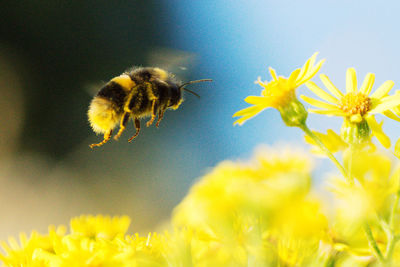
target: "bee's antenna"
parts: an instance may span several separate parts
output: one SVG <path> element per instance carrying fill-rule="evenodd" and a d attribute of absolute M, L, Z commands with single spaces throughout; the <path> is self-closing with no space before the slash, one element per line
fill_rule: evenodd
<path fill-rule="evenodd" d="M 199 98 L 201 97 L 196 93 L 188 89 L 184 88 L 187 85 L 195 83 L 204 82 L 210 82 L 213 80 L 211 79 L 203 79 L 199 80 L 196 80 L 187 82 L 181 85 L 179 88 L 191 93 Z"/>

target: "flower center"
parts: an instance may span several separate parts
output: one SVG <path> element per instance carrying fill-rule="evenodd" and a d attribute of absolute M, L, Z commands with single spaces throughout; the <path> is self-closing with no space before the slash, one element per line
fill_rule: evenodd
<path fill-rule="evenodd" d="M 349 93 L 343 96 L 339 104 L 339 108 L 350 115 L 360 114 L 362 116 L 366 114 L 370 109 L 371 105 L 371 99 L 360 92 L 356 93 L 352 92 L 354 93 Z"/>

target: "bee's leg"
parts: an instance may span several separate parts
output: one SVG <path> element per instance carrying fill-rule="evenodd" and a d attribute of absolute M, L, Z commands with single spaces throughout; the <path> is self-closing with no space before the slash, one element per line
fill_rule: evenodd
<path fill-rule="evenodd" d="M 152 102 L 152 108 L 151 106 L 152 113 L 151 118 L 146 124 L 147 127 L 149 127 L 153 122 L 155 120 L 157 108 L 158 108 L 157 99 L 154 99 Z"/>
<path fill-rule="evenodd" d="M 132 100 L 137 93 L 137 91 L 139 87 L 140 86 L 136 86 L 132 88 L 125 101 L 124 110 L 124 112 L 132 112 L 132 107 L 130 107 Z"/>
<path fill-rule="evenodd" d="M 119 131 L 115 137 L 114 138 L 116 141 L 121 136 L 126 127 L 126 125 L 132 113 L 132 109 L 131 104 L 133 106 L 134 103 L 131 103 L 134 98 L 135 94 L 137 94 L 137 89 L 138 91 L 139 86 L 136 86 L 132 88 L 125 101 L 124 109 L 124 113 L 120 122 L 120 127 Z"/>
<path fill-rule="evenodd" d="M 128 139 L 128 142 L 131 142 L 137 135 L 138 137 L 138 135 L 140 131 L 140 120 L 137 118 L 134 119 L 134 120 L 136 131 L 136 132 L 132 137 Z"/>
<path fill-rule="evenodd" d="M 95 147 L 99 147 L 106 143 L 111 137 L 112 135 L 112 130 L 110 130 L 110 131 L 104 134 L 104 138 L 102 142 L 96 144 L 92 144 L 88 146 L 93 149 Z"/>
<path fill-rule="evenodd" d="M 166 108 L 161 108 L 158 113 L 158 119 L 156 123 L 156 127 L 159 127 L 159 124 L 163 117 L 165 112 Z"/>
<path fill-rule="evenodd" d="M 115 141 L 116 139 L 117 141 L 122 134 L 126 127 L 126 125 L 129 119 L 130 115 L 130 113 L 126 112 L 125 111 L 121 119 L 120 123 L 120 127 L 118 132 L 114 137 Z"/>

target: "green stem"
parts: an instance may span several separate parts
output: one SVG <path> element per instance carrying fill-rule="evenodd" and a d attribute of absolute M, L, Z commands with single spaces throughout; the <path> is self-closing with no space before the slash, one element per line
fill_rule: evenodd
<path fill-rule="evenodd" d="M 398 237 L 394 236 L 391 236 L 389 240 L 388 247 L 387 245 L 386 260 L 387 262 L 391 262 L 395 246 L 398 240 L 399 240 Z"/>
<path fill-rule="evenodd" d="M 374 237 L 373 236 L 371 228 L 367 222 L 365 222 L 364 225 L 364 231 L 367 237 L 370 246 L 373 250 L 374 253 L 379 260 L 379 261 L 384 262 L 385 258 L 380 250 Z M 356 151 L 359 148 L 354 145 L 350 145 L 350 153 L 348 163 L 348 176 L 351 177 L 352 181 L 353 181 L 353 172 L 352 174 L 353 167 L 352 169 L 353 161 L 353 156 Z"/>
<path fill-rule="evenodd" d="M 322 142 L 308 127 L 305 123 L 299 127 L 311 138 L 313 139 L 315 143 L 319 146 L 321 150 L 325 152 L 325 153 L 336 166 L 342 174 L 348 181 L 351 184 L 353 184 L 352 178 L 348 177 L 347 173 L 345 169 L 338 161 L 331 152 Z"/>
<path fill-rule="evenodd" d="M 379 260 L 379 261 L 384 262 L 385 260 L 385 259 L 377 244 L 376 240 L 374 238 L 370 227 L 368 223 L 364 223 L 364 230 L 366 234 L 368 241 L 370 245 L 374 251 L 376 256 Z"/>
<path fill-rule="evenodd" d="M 351 148 L 351 152 L 349 164 L 349 172 L 346 172 L 346 170 L 337 160 L 331 152 L 313 132 L 309 129 L 305 123 L 299 127 L 309 136 L 309 137 L 313 139 L 316 144 L 320 147 L 336 166 L 351 185 L 354 185 L 352 174 L 352 155 L 354 152 L 354 147 Z M 374 238 L 370 227 L 368 223 L 364 223 L 364 230 L 366 234 L 369 243 L 373 251 L 376 256 L 381 262 L 385 262 L 385 259 Z"/>

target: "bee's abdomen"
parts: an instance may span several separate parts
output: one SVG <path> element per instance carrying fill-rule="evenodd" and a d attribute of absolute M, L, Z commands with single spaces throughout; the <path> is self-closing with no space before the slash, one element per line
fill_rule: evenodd
<path fill-rule="evenodd" d="M 121 108 L 123 107 L 126 96 L 126 92 L 121 85 L 115 82 L 111 81 L 100 90 L 97 95 L 98 96 L 108 99 L 113 102 L 116 106 Z"/>

